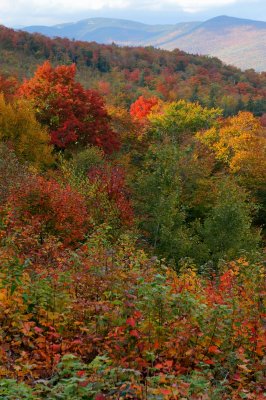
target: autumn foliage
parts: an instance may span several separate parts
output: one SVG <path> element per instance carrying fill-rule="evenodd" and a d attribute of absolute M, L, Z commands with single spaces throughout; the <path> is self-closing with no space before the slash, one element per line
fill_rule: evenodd
<path fill-rule="evenodd" d="M 133 215 L 133 209 L 131 203 L 129 199 L 130 193 L 126 187 L 125 178 L 125 173 L 122 168 L 117 166 L 111 167 L 108 165 L 106 165 L 102 168 L 92 168 L 88 173 L 88 177 L 90 182 L 97 185 L 99 194 L 106 194 L 111 203 L 109 207 L 117 209 L 118 216 L 122 222 L 129 226 L 132 225 L 134 216 Z M 96 202 L 97 204 L 97 197 Z"/>
<path fill-rule="evenodd" d="M 145 98 L 141 96 L 131 105 L 130 110 L 130 115 L 141 121 L 143 121 L 159 103 L 159 99 L 157 97 Z"/>
<path fill-rule="evenodd" d="M 189 101 L 198 101 L 205 106 L 222 108 L 225 116 L 233 115 L 242 110 L 247 110 L 259 116 L 266 112 L 265 95 L 265 85 L 266 81 L 265 72 L 258 73 L 253 70 L 242 71 L 235 67 L 223 64 L 218 58 L 188 54 L 178 49 L 168 51 L 150 47 L 138 47 L 134 48 L 99 44 L 95 42 L 74 41 L 64 38 L 56 38 L 52 39 L 39 34 L 33 34 L 0 26 L 0 54 L 2 69 L 6 75 L 14 75 L 20 78 L 31 75 L 36 68 L 42 63 L 49 60 L 52 65 L 67 65 L 76 64 L 78 79 L 82 84 L 98 90 L 112 105 L 130 106 L 141 94 L 145 98 L 158 97 L 165 101 L 175 101 L 182 99 Z"/>
<path fill-rule="evenodd" d="M 75 82 L 75 78 L 76 68 L 74 64 L 71 66 L 60 66 L 53 68 L 49 62 L 46 62 L 38 68 L 33 78 L 23 83 L 19 90 L 19 96 L 29 99 L 34 106 L 37 118 L 40 122 L 48 127 L 51 135 L 51 143 L 60 148 L 65 148 L 74 144 L 81 146 L 92 144 L 103 148 L 106 153 L 110 153 L 119 148 L 119 142 L 115 132 L 113 132 L 109 124 L 109 119 L 102 99 L 98 93 L 92 90 L 85 90 L 79 83 Z"/>
<path fill-rule="evenodd" d="M 266 164 L 266 130 L 261 124 L 259 120 L 254 117 L 251 113 L 245 112 L 241 112 L 236 116 L 229 118 L 218 128 L 214 128 L 199 135 L 200 140 L 207 144 L 210 148 L 214 150 L 216 157 L 227 165 L 231 173 L 240 175 L 252 184 L 259 184 L 264 183 Z"/>
<path fill-rule="evenodd" d="M 85 200 L 77 193 L 68 186 L 62 187 L 56 182 L 52 180 L 47 180 L 41 177 L 31 177 L 30 182 L 24 182 L 23 185 L 12 191 L 8 200 L 8 209 L 5 221 L 12 230 L 24 229 L 29 225 L 32 235 L 39 235 L 39 241 L 44 242 L 47 237 L 51 235 L 62 242 L 65 245 L 69 245 L 74 244 L 83 239 L 89 224 L 89 217 L 86 208 Z"/>
<path fill-rule="evenodd" d="M 186 101 L 182 93 L 176 98 L 175 78 L 166 65 L 159 81 L 153 81 L 147 70 L 124 68 L 123 72 L 127 78 L 128 92 L 123 91 L 120 70 L 112 71 L 118 93 L 112 100 L 112 82 L 100 78 L 98 86 L 105 100 L 93 89 L 86 89 L 75 80 L 76 65 L 54 67 L 46 61 L 32 76 L 17 87 L 12 80 L 0 78 L 0 186 L 0 399 L 51 400 L 61 399 L 204 400 L 263 400 L 265 388 L 265 266 L 263 262 L 265 234 L 265 129 L 262 118 L 243 110 L 230 116 L 215 105 L 216 91 L 202 104 L 197 98 L 198 90 L 182 87 L 195 101 Z M 111 73 L 106 59 L 107 53 L 86 53 L 87 61 L 104 74 Z M 200 76 L 189 78 L 192 85 L 203 85 L 209 73 L 215 78 L 215 72 L 200 68 Z M 184 55 L 176 51 L 179 62 L 175 67 L 177 74 L 192 66 Z M 136 83 L 142 88 L 138 99 L 130 102 L 125 96 Z M 235 84 L 243 96 L 250 92 L 249 84 Z M 148 88 L 152 84 L 158 88 L 150 96 Z M 142 48 L 143 57 L 149 58 L 149 50 Z M 161 100 L 163 91 L 167 101 Z M 224 98 L 224 105 L 232 101 Z"/>
<path fill-rule="evenodd" d="M 11 103 L 8 103 L 3 94 L 0 94 L 0 138 L 2 143 L 4 143 L 13 150 L 20 161 L 29 162 L 37 169 L 42 169 L 48 166 L 51 166 L 54 160 L 52 153 L 53 148 L 50 144 L 50 139 L 47 130 L 37 121 L 32 108 L 30 104 L 23 100 L 18 100 Z"/>

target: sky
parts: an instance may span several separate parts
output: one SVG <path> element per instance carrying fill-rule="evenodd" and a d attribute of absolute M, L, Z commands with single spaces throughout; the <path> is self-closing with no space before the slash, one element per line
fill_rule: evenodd
<path fill-rule="evenodd" d="M 104 17 L 128 19 L 151 24 L 169 24 L 187 21 L 203 21 L 219 15 L 227 15 L 244 18 L 266 21 L 266 0 L 0 0 L 0 24 L 12 27 L 21 27 L 31 25 L 52 25 L 67 22 L 73 22 L 87 18 L 94 17 Z"/>

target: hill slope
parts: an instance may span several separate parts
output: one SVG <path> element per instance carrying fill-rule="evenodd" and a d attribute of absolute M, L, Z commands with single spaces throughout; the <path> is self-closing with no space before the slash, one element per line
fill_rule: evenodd
<path fill-rule="evenodd" d="M 266 73 L 259 74 L 251 70 L 244 72 L 234 67 L 225 65 L 217 58 L 213 58 L 188 54 L 179 50 L 170 51 L 149 47 L 120 47 L 116 45 L 97 44 L 96 42 L 74 41 L 64 38 L 53 39 L 39 34 L 32 34 L 22 31 L 16 31 L 0 25 L 0 91 L 1 89 L 1 75 L 8 76 L 16 75 L 20 79 L 32 76 L 37 66 L 48 60 L 54 65 L 75 63 L 77 67 L 77 76 L 79 81 L 87 87 L 95 88 L 113 104 L 127 107 L 141 95 L 148 96 L 156 95 L 165 100 L 185 99 L 198 102 L 209 107 L 218 106 L 224 109 L 225 115 L 235 114 L 240 110 L 247 109 L 261 116 L 266 110 Z"/>
<path fill-rule="evenodd" d="M 176 36 L 176 38 L 162 44 L 162 47 L 169 49 L 178 48 L 188 52 L 200 54 L 207 54 L 218 57 L 226 63 L 235 65 L 243 69 L 253 68 L 259 71 L 266 71 L 266 46 L 265 42 L 266 32 L 266 22 L 255 21 L 221 16 L 205 22 L 196 27 L 186 34 Z"/>
<path fill-rule="evenodd" d="M 223 62 L 245 69 L 253 68 L 258 71 L 266 71 L 266 48 L 265 44 L 266 30 L 266 22 L 249 20 L 223 16 L 219 16 L 202 23 L 198 22 L 181 23 L 174 25 L 148 25 L 132 21 L 104 18 L 95 18 L 87 19 L 73 23 L 62 24 L 49 27 L 45 26 L 33 26 L 22 28 L 26 31 L 31 33 L 36 32 L 44 34 L 50 37 L 63 37 L 71 39 L 90 41 L 109 44 L 114 42 L 119 45 L 146 46 L 150 45 L 170 50 L 177 48 L 195 54 L 201 54 L 219 57 Z"/>

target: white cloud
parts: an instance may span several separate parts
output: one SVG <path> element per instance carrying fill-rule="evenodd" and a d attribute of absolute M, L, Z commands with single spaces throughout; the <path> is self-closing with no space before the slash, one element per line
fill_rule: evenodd
<path fill-rule="evenodd" d="M 172 3 L 175 3 L 179 5 L 184 11 L 189 12 L 197 12 L 203 10 L 207 8 L 207 9 L 211 7 L 218 7 L 236 3 L 236 0 L 214 0 L 216 1 L 210 0 L 204 0 L 200 1 L 194 0 L 172 0 Z"/>
<path fill-rule="evenodd" d="M 38 12 L 52 10 L 62 10 L 67 11 L 73 10 L 77 11 L 88 10 L 98 10 L 104 8 L 155 8 L 163 8 L 170 5 L 180 7 L 185 11 L 195 10 L 196 11 L 206 8 L 213 7 L 235 3 L 240 0 L 50 0 L 49 2 L 46 0 L 0 0 L 0 12 L 10 12 L 21 9 L 23 12 L 26 8 L 28 12 Z"/>
<path fill-rule="evenodd" d="M 38 24 L 42 23 L 50 25 L 57 22 L 62 22 L 86 18 L 98 12 L 107 17 L 110 14 L 127 14 L 130 20 L 132 14 L 137 13 L 144 16 L 148 19 L 149 13 L 159 11 L 163 13 L 176 14 L 189 13 L 193 15 L 193 13 L 203 12 L 218 9 L 235 6 L 235 8 L 241 9 L 243 5 L 248 4 L 251 10 L 254 5 L 263 3 L 266 0 L 0 0 L 0 23 L 5 25 L 16 24 L 20 24 L 24 25 L 31 24 Z"/>
<path fill-rule="evenodd" d="M 43 11 L 46 12 L 50 10 L 64 11 L 71 10 L 79 11 L 82 10 L 89 10 L 100 9 L 105 7 L 116 8 L 126 7 L 131 3 L 126 0 L 94 0 L 96 1 L 88 0 L 49 0 L 51 1 L 43 0 L 0 0 L 0 12 L 4 12 L 17 10 L 21 9 L 23 12 L 26 8 L 28 12 L 39 12 Z"/>

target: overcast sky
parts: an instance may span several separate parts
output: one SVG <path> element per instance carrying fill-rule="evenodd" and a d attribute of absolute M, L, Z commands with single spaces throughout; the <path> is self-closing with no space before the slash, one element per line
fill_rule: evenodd
<path fill-rule="evenodd" d="M 58 23 L 76 21 L 91 17 L 100 17 L 123 18 L 129 19 L 152 24 L 163 23 L 175 23 L 183 21 L 204 20 L 219 15 L 227 15 L 266 21 L 266 0 L 0 0 L 0 24 L 14 27 L 32 25 L 52 25 Z"/>

